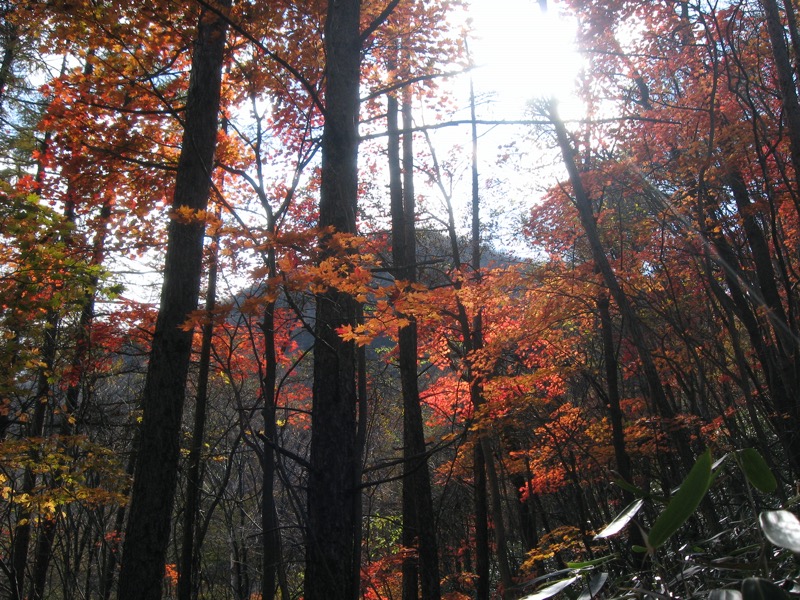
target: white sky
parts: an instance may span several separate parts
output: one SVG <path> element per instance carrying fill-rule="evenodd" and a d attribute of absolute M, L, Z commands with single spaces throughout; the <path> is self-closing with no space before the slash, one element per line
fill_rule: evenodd
<path fill-rule="evenodd" d="M 575 21 L 565 17 L 557 4 L 550 2 L 546 12 L 542 12 L 537 0 L 472 0 L 470 12 L 478 39 L 470 45 L 476 65 L 485 65 L 473 72 L 477 94 L 493 90 L 497 92 L 505 118 L 519 118 L 523 115 L 526 102 L 533 98 L 556 96 L 559 100 L 563 117 L 568 118 L 580 112 L 574 92 L 574 82 L 580 70 L 581 60 L 574 45 Z"/>

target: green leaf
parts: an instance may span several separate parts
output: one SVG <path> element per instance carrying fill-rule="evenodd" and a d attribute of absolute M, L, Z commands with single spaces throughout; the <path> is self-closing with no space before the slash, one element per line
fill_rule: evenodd
<path fill-rule="evenodd" d="M 630 504 L 605 527 L 602 531 L 595 535 L 594 540 L 610 537 L 614 535 L 623 529 L 633 518 L 641 508 L 645 502 L 641 499 L 639 499 Z"/>
<path fill-rule="evenodd" d="M 742 585 L 742 592 L 743 600 L 789 600 L 789 595 L 782 589 L 770 581 L 760 578 L 746 578 Z"/>
<path fill-rule="evenodd" d="M 708 600 L 743 600 L 741 591 L 736 590 L 720 589 L 716 589 L 711 591 L 708 597 Z"/>
<path fill-rule="evenodd" d="M 742 449 L 738 454 L 739 462 L 744 473 L 750 483 L 761 492 L 768 493 L 774 492 L 777 488 L 777 481 L 766 462 L 758 451 L 752 448 Z"/>
<path fill-rule="evenodd" d="M 576 600 L 590 600 L 596 596 L 603 587 L 607 581 L 609 576 L 608 572 L 601 572 L 603 573 L 598 573 L 589 580 L 588 585 Z"/>
<path fill-rule="evenodd" d="M 613 554 L 586 561 L 578 562 L 567 562 L 566 566 L 571 569 L 580 569 L 600 565 L 615 559 L 620 555 L 616 554 Z"/>
<path fill-rule="evenodd" d="M 712 481 L 712 462 L 710 450 L 706 450 L 699 458 L 667 506 L 658 517 L 652 527 L 647 537 L 648 546 L 652 550 L 661 546 L 680 528 L 695 510 L 706 493 Z"/>
<path fill-rule="evenodd" d="M 767 539 L 774 544 L 782 548 L 788 549 L 796 553 L 800 553 L 800 521 L 797 516 L 787 510 L 762 511 L 759 516 L 759 521 L 762 531 Z"/>
<path fill-rule="evenodd" d="M 647 491 L 640 488 L 628 482 L 621 478 L 613 480 L 613 483 L 622 489 L 627 491 L 640 498 L 650 498 L 651 494 Z"/>
<path fill-rule="evenodd" d="M 533 594 L 520 599 L 522 600 L 544 600 L 557 594 L 579 579 L 578 575 L 567 579 L 558 581 L 539 590 Z"/>

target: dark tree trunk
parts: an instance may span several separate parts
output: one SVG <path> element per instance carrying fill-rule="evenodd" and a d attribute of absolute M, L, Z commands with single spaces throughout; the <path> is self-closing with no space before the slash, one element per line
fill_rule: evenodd
<path fill-rule="evenodd" d="M 618 364 L 613 336 L 613 327 L 610 312 L 610 304 L 608 298 L 604 292 L 597 298 L 597 305 L 600 316 L 606 385 L 607 388 L 604 399 L 611 423 L 612 431 L 612 440 L 618 472 L 625 481 L 633 484 L 633 477 L 631 461 L 625 443 L 623 415 L 621 408 L 618 375 Z M 626 502 L 630 503 L 634 500 L 633 496 L 628 490 L 623 490 L 623 496 Z"/>
<path fill-rule="evenodd" d="M 430 478 L 428 470 L 417 371 L 417 325 L 414 317 L 406 317 L 410 323 L 399 331 L 398 360 L 403 401 L 404 429 L 403 527 L 402 542 L 404 547 L 417 549 L 416 555 L 406 558 L 403 563 L 403 600 L 417 600 L 421 584 L 422 600 L 437 600 L 441 597 L 437 543 Z M 405 135 L 404 154 L 405 182 L 400 161 L 400 143 L 397 100 L 391 95 L 388 101 L 388 119 L 393 262 L 395 278 L 410 284 L 416 281 L 416 252 L 413 195 L 413 151 L 410 132 Z"/>
<path fill-rule="evenodd" d="M 358 593 L 354 553 L 359 494 L 356 409 L 358 399 L 356 385 L 357 354 L 354 342 L 344 342 L 336 331 L 342 326 L 357 324 L 358 307 L 354 297 L 331 288 L 316 296 L 316 312 L 313 381 L 312 432 L 308 478 L 305 600 L 355 600 Z M 325 119 L 322 142 L 320 226 L 340 233 L 354 234 L 356 229 L 359 96 L 361 41 L 359 30 L 360 0 L 331 0 L 328 5 L 325 27 L 326 72 L 325 99 Z M 324 233 L 320 241 L 322 259 L 331 255 L 330 234 Z"/>
<path fill-rule="evenodd" d="M 37 375 L 37 386 L 33 414 L 27 434 L 31 439 L 43 436 L 46 413 L 50 402 L 51 389 L 50 378 L 54 369 L 57 346 L 57 331 L 59 320 L 58 312 L 54 309 L 49 309 L 46 318 L 44 343 L 42 347 L 42 360 L 44 364 Z M 20 511 L 14 533 L 10 558 L 11 568 L 12 599 L 23 600 L 25 577 L 28 561 L 28 554 L 31 538 L 31 519 L 33 515 L 26 509 Z M 31 493 L 38 481 L 33 469 L 27 467 L 23 476 L 22 489 L 23 493 Z"/>
<path fill-rule="evenodd" d="M 788 47 L 786 43 L 784 26 L 781 20 L 780 11 L 776 0 L 760 0 L 764 13 L 780 89 L 782 103 L 790 144 L 790 151 L 797 184 L 800 192 L 800 103 L 794 78 L 794 70 L 791 64 Z M 796 203 L 796 207 L 800 212 L 800 207 Z"/>
<path fill-rule="evenodd" d="M 218 266 L 218 254 L 219 234 L 213 238 L 210 248 L 210 261 L 205 306 L 208 322 L 203 324 L 193 429 L 187 462 L 186 493 L 186 501 L 184 509 L 182 540 L 177 594 L 179 600 L 190 600 L 197 597 L 198 581 L 199 549 L 196 545 L 196 524 L 200 506 L 202 483 L 202 465 L 201 458 L 205 432 L 209 381 L 213 335 L 213 314 L 216 304 L 216 293 Z"/>
<path fill-rule="evenodd" d="M 656 410 L 663 417 L 669 419 L 675 417 L 675 412 L 666 395 L 638 317 L 627 296 L 622 289 L 609 261 L 599 235 L 591 201 L 584 188 L 574 157 L 574 152 L 570 143 L 563 123 L 558 116 L 555 107 L 551 105 L 551 119 L 555 127 L 558 142 L 569 176 L 582 226 L 590 244 L 592 256 L 596 267 L 602 276 L 604 282 L 626 321 L 629 334 L 642 364 L 643 374 L 648 386 L 648 395 Z"/>
<path fill-rule="evenodd" d="M 490 569 L 488 515 L 488 506 L 484 455 L 480 443 L 476 440 L 473 452 L 473 473 L 474 487 L 473 492 L 475 527 L 475 542 L 476 572 L 477 577 L 476 586 L 476 594 L 477 600 L 490 600 Z"/>
<path fill-rule="evenodd" d="M 124 541 L 118 596 L 120 600 L 157 600 L 161 598 L 166 556 L 174 498 L 177 483 L 181 421 L 194 332 L 180 328 L 197 305 L 201 278 L 205 221 L 182 217 L 170 221 L 160 308 L 153 341 L 143 397 L 143 418 L 127 527 Z M 226 19 L 208 10 L 201 15 L 193 56 L 182 148 L 177 170 L 173 208 L 205 211 L 209 198 L 218 127 L 221 79 L 227 24 Z M 222 9 L 229 6 L 229 0 L 221 0 Z"/>
<path fill-rule="evenodd" d="M 2 38 L 2 57 L 0 60 L 0 114 L 2 114 L 3 104 L 7 94 L 8 84 L 12 74 L 12 68 L 18 52 L 19 40 L 19 35 L 16 23 L 9 22 L 8 17 L 13 12 L 12 8 L 0 15 L 2 19 L 2 24 L 0 24 L 0 35 Z"/>
<path fill-rule="evenodd" d="M 268 302 L 264 312 L 264 319 L 261 326 L 265 344 L 265 369 L 261 390 L 263 405 L 262 413 L 265 433 L 263 452 L 261 456 L 263 479 L 263 485 L 261 501 L 261 518 L 263 551 L 262 580 L 261 594 L 263 598 L 273 598 L 278 584 L 278 574 L 281 567 L 281 540 L 274 495 L 275 489 L 275 446 L 277 442 L 276 410 L 277 360 L 275 345 L 275 302 Z M 270 251 L 268 259 L 271 278 L 275 277 L 275 268 L 274 251 Z"/>

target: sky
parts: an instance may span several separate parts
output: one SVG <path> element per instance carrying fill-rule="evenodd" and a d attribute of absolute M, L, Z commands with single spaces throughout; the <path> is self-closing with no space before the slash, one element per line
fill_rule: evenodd
<path fill-rule="evenodd" d="M 576 20 L 567 18 L 557 4 L 550 2 L 547 12 L 543 12 L 537 0 L 471 0 L 470 16 L 475 39 L 470 41 L 469 48 L 476 69 L 456 83 L 462 109 L 454 118 L 468 119 L 469 78 L 472 78 L 478 103 L 477 117 L 486 120 L 513 121 L 539 118 L 528 108 L 531 100 L 555 97 L 558 101 L 560 114 L 566 121 L 582 117 L 583 109 L 575 90 L 575 82 L 580 73 L 582 61 L 575 44 Z M 521 222 L 549 188 L 565 177 L 563 165 L 547 135 L 530 135 L 531 127 L 483 125 L 479 127 L 478 157 L 480 178 L 482 182 L 482 222 L 491 226 L 491 232 L 485 233 L 495 248 L 518 256 L 529 251 L 519 238 Z M 465 170 L 455 189 L 454 208 L 462 228 L 468 227 L 471 209 L 469 176 Z M 469 128 L 465 126 L 438 131 L 435 137 L 440 145 L 459 144 L 462 149 L 470 148 Z M 497 160 L 508 152 L 508 143 L 514 143 L 524 156 L 509 161 Z M 462 151 L 463 167 L 468 168 L 469 156 Z"/>
<path fill-rule="evenodd" d="M 543 13 L 537 0 L 472 0 L 470 12 L 477 38 L 470 47 L 476 63 L 481 66 L 473 75 L 477 94 L 497 91 L 497 100 L 506 118 L 522 118 L 526 104 L 531 98 L 557 96 L 564 119 L 580 110 L 574 91 L 574 82 L 580 70 L 581 60 L 574 43 L 575 24 L 573 19 L 566 18 L 557 4 L 551 2 L 547 11 Z"/>

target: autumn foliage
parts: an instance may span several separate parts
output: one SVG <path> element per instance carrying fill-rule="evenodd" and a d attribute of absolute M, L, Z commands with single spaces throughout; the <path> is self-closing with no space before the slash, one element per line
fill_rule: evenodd
<path fill-rule="evenodd" d="M 184 404 L 176 410 L 177 489 L 156 594 L 179 598 L 295 598 L 307 594 L 327 526 L 347 525 L 345 589 L 364 599 L 521 598 L 547 585 L 549 572 L 570 569 L 587 582 L 601 563 L 609 598 L 632 588 L 661 597 L 706 595 L 710 589 L 737 586 L 745 561 L 759 562 L 758 576 L 796 586 L 796 571 L 779 552 L 769 558 L 755 525 L 759 509 L 785 507 L 800 476 L 800 35 L 794 2 L 768 0 L 713 4 L 643 0 L 625 3 L 572 0 L 549 8 L 577 18 L 578 45 L 587 62 L 575 89 L 586 109 L 583 119 L 564 122 L 550 99 L 531 99 L 529 123 L 472 119 L 476 132 L 497 129 L 511 141 L 495 163 L 470 161 L 468 101 L 459 90 L 470 65 L 468 6 L 460 2 L 360 2 L 354 122 L 340 126 L 329 1 L 121 3 L 73 0 L 0 4 L 0 595 L 11 598 L 110 598 L 116 593 L 134 475 L 149 447 L 142 440 L 147 363 L 170 295 L 161 296 L 169 231 L 183 225 L 204 235 L 200 300 L 178 329 L 191 352 Z M 201 174 L 209 199 L 205 208 L 173 204 L 185 144 L 193 55 L 201 29 L 215 18 L 226 25 L 214 159 Z M 706 448 L 717 459 L 752 448 L 777 482 L 767 494 L 741 469 L 717 466 L 708 493 L 670 541 L 653 548 L 645 536 Z M 440 590 L 421 583 L 421 539 L 408 522 L 421 523 L 409 504 L 410 460 L 429 483 Z M 409 458 L 407 358 L 401 358 L 412 330 L 424 451 Z M 511 203 L 496 181 L 508 177 L 524 192 L 525 213 L 518 220 L 497 215 Z M 637 499 L 644 501 L 623 533 L 594 537 Z M 316 522 L 335 501 L 319 489 L 329 474 L 348 510 Z M 396 251 L 403 219 L 414 226 L 414 258 Z M 553 158 L 556 175 L 529 168 L 526 152 Z M 514 225 L 512 250 L 489 225 L 493 217 Z M 319 454 L 320 434 L 342 435 L 347 443 Z M 352 422 L 335 421 L 327 409 L 343 399 Z M 730 578 L 713 558 L 743 555 Z M 698 569 L 673 580 L 666 571 L 690 561 Z M 340 452 L 348 454 L 347 473 L 335 473 Z M 343 156 L 341 136 L 358 128 Z M 357 169 L 357 182 L 330 181 Z"/>

